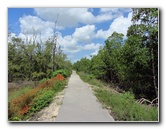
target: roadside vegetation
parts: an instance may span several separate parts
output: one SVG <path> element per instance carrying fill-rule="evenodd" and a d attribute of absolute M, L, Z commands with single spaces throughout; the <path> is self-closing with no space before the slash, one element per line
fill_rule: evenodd
<path fill-rule="evenodd" d="M 10 98 L 8 101 L 8 117 L 9 121 L 20 121 L 28 119 L 31 116 L 35 113 L 42 109 L 44 107 L 48 106 L 51 101 L 52 101 L 56 94 L 64 89 L 65 85 L 67 85 L 67 80 L 60 74 L 57 75 L 57 76 L 53 78 L 48 80 L 36 87 L 32 89 L 29 89 L 25 87 L 23 88 L 18 89 L 12 92 L 12 95 L 9 93 Z M 14 93 L 19 95 L 18 96 L 12 99 L 11 96 L 14 95 Z M 25 90 L 22 90 L 23 89 Z M 22 92 L 23 91 L 25 92 Z"/>

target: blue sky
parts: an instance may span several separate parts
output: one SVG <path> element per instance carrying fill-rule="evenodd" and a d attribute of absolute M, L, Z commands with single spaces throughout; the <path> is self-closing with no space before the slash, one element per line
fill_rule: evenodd
<path fill-rule="evenodd" d="M 96 55 L 98 52 L 100 46 L 104 46 L 104 42 L 107 38 L 109 36 L 115 31 L 126 35 L 128 27 L 132 24 L 131 23 L 132 12 L 131 8 L 8 8 L 8 31 L 12 32 L 12 36 L 18 37 L 23 39 L 24 41 L 27 36 L 30 40 L 34 33 L 37 36 L 36 41 L 40 38 L 45 41 L 53 35 L 55 24 L 54 24 L 57 19 L 56 30 L 58 34 L 58 43 L 61 47 L 64 53 L 67 54 L 68 59 L 74 62 L 82 58 L 83 57 L 90 58 L 90 55 Z M 58 20 L 57 18 L 58 15 Z"/>

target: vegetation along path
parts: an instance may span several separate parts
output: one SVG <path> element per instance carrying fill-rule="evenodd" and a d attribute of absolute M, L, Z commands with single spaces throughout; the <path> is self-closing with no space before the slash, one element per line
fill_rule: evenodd
<path fill-rule="evenodd" d="M 114 118 L 111 116 L 107 110 L 102 108 L 102 105 L 98 102 L 96 97 L 94 96 L 92 92 L 86 84 L 87 83 L 84 83 L 76 73 L 77 72 L 73 71 L 70 79 L 68 85 L 68 89 L 67 87 L 65 95 L 63 101 L 63 102 L 59 110 L 58 116 L 56 117 L 55 121 L 58 122 L 109 122 L 114 121 Z"/>

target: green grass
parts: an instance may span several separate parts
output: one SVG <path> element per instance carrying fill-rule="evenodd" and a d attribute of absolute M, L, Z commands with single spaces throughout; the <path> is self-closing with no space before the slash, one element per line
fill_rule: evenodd
<path fill-rule="evenodd" d="M 111 107 L 111 109 L 113 113 L 116 120 L 123 121 L 158 121 L 158 111 L 156 107 L 153 107 L 145 105 L 141 105 L 136 102 L 133 95 L 131 93 L 127 92 L 121 94 L 117 94 L 106 90 L 101 89 L 97 89 L 95 90 L 97 98 L 101 101 L 107 106 Z"/>
<path fill-rule="evenodd" d="M 13 99 L 18 97 L 19 96 L 20 96 L 25 93 L 31 90 L 32 88 L 29 86 L 23 86 L 25 87 L 15 88 L 10 88 L 8 91 L 8 101 L 12 100 Z"/>
<path fill-rule="evenodd" d="M 81 79 L 84 81 L 89 83 L 95 86 L 101 87 L 102 85 L 103 87 L 103 83 L 99 80 L 97 80 L 94 76 L 90 74 L 91 75 L 87 74 L 83 73 L 85 72 L 81 72 L 77 73 L 79 74 Z"/>
<path fill-rule="evenodd" d="M 91 78 L 92 75 L 90 75 L 90 76 L 86 74 L 81 72 L 82 73 L 78 73 L 80 76 L 84 81 L 97 86 L 97 88 L 93 88 L 93 89 L 95 92 L 96 96 L 100 102 L 101 102 L 107 107 L 111 108 L 111 111 L 113 116 L 116 121 L 158 121 L 158 109 L 157 107 L 153 107 L 151 106 L 138 104 L 135 99 L 133 94 L 129 92 L 119 93 L 118 94 L 110 91 L 111 90 L 107 90 L 102 82 L 94 78 Z"/>

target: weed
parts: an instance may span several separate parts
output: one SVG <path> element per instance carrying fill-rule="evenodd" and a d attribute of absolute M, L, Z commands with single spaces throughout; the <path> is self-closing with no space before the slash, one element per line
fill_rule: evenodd
<path fill-rule="evenodd" d="M 96 94 L 97 98 L 105 104 L 105 105 L 110 106 L 116 120 L 125 121 L 157 121 L 158 119 L 158 111 L 156 107 L 152 107 L 145 105 L 141 105 L 135 102 L 134 95 L 128 92 L 120 94 L 117 94 L 106 90 L 100 89 L 96 89 Z"/>

